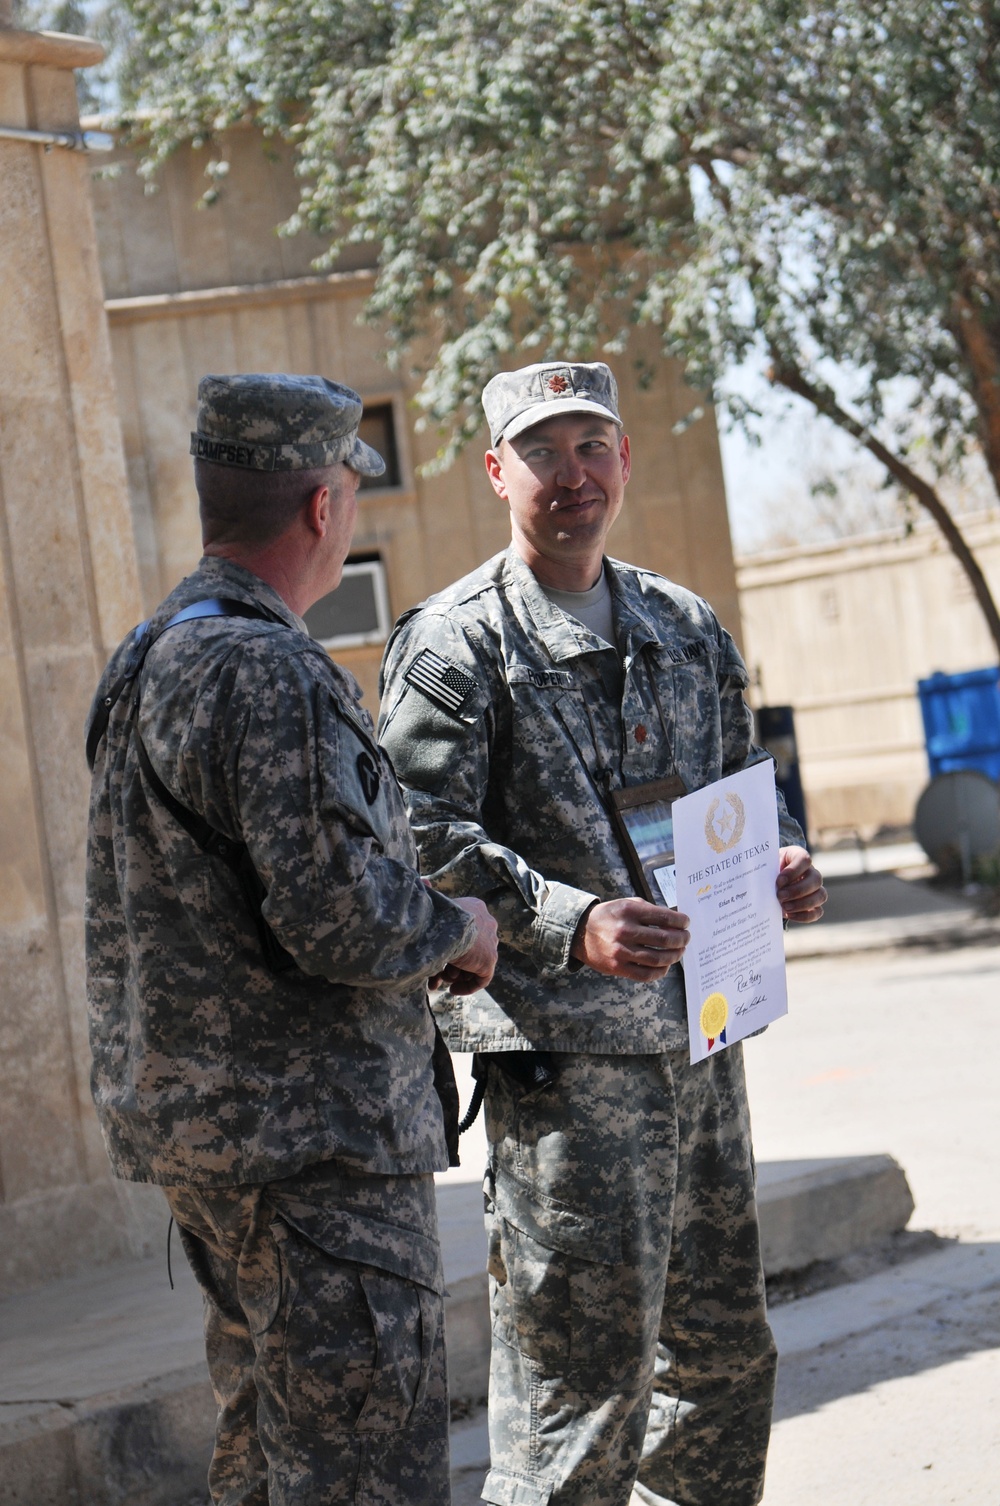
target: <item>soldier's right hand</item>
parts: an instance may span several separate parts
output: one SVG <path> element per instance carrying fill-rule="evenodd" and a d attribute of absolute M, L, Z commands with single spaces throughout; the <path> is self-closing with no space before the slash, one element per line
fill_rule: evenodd
<path fill-rule="evenodd" d="M 454 902 L 469 913 L 476 922 L 476 935 L 472 946 L 464 953 L 452 959 L 437 978 L 430 980 L 430 987 L 446 987 L 452 995 L 468 995 L 486 987 L 492 979 L 497 959 L 497 927 L 496 922 L 483 902 L 474 897 L 457 897 Z"/>
<path fill-rule="evenodd" d="M 643 981 L 655 981 L 665 976 L 674 962 L 679 961 L 689 940 L 688 917 L 678 911 L 655 905 L 637 897 L 593 904 L 581 919 L 571 947 L 571 955 L 600 973 Z"/>

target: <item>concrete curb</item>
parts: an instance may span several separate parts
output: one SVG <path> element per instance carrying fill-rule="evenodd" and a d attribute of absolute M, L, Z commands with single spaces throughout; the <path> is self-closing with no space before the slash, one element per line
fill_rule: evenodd
<path fill-rule="evenodd" d="M 989 942 L 1000 937 L 1000 919 L 983 915 L 971 898 L 935 887 L 921 878 L 907 879 L 889 871 L 829 877 L 827 884 L 829 896 L 825 917 L 819 924 L 789 927 L 785 934 L 785 949 L 788 962 L 902 947 L 940 947 Z M 823 854 L 816 860 L 822 870 Z"/>
<path fill-rule="evenodd" d="M 206 1492 L 206 1475 L 214 1431 L 215 1403 L 203 1361 L 123 1390 L 78 1401 L 4 1407 L 3 1413 L 14 1411 L 19 1415 L 0 1421 L 0 1503 L 4 1506 L 155 1506 L 176 1506 Z"/>
<path fill-rule="evenodd" d="M 758 1202 L 764 1271 L 769 1276 L 800 1270 L 816 1261 L 835 1259 L 874 1243 L 905 1227 L 913 1211 L 914 1201 L 901 1166 L 888 1154 L 835 1160 L 762 1163 L 758 1175 Z"/>
<path fill-rule="evenodd" d="M 165 1293 L 161 1262 L 131 1262 L 0 1303 L 0 1506 L 181 1506 L 203 1493 L 215 1411 L 201 1350 L 200 1301 L 189 1271 L 176 1269 L 177 1292 Z M 903 1170 L 887 1155 L 829 1161 L 794 1161 L 763 1164 L 759 1169 L 759 1204 L 766 1271 L 771 1275 L 856 1250 L 904 1226 L 913 1206 Z M 486 1395 L 490 1336 L 481 1193 L 475 1182 L 438 1188 L 448 1290 L 446 1316 L 453 1399 L 473 1405 Z"/>
<path fill-rule="evenodd" d="M 450 1390 L 453 1402 L 475 1404 L 486 1398 L 488 1388 L 491 1327 L 487 1275 L 483 1272 L 462 1279 L 449 1287 L 445 1314 Z"/>

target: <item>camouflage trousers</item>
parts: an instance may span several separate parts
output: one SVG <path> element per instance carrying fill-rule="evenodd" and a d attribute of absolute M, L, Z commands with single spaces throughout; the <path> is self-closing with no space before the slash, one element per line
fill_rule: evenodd
<path fill-rule="evenodd" d="M 325 1162 L 292 1178 L 259 1186 L 163 1189 L 204 1299 L 207 1358 L 218 1409 L 215 1447 L 208 1479 L 213 1500 L 221 1506 L 449 1506 L 448 1404 L 443 1325 L 443 1290 L 433 1176 L 346 1176 Z"/>
<path fill-rule="evenodd" d="M 755 1180 L 741 1050 L 736 1046 L 693 1067 L 681 1051 L 644 1057 L 557 1055 L 557 1080 L 548 1088 L 526 1091 L 490 1062 L 486 1098 L 490 1164 L 486 1182 L 493 1328 L 489 1418 L 492 1466 L 482 1496 L 496 1506 L 753 1506 L 761 1498 L 777 1357 L 766 1315 L 755 1198 Z"/>

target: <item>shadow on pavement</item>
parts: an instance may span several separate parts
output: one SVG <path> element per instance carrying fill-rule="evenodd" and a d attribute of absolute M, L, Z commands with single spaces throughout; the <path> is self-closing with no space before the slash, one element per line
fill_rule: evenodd
<path fill-rule="evenodd" d="M 923 1260 L 908 1263 L 865 1281 L 779 1308 L 772 1314 L 781 1357 L 774 1421 L 815 1411 L 836 1399 L 868 1391 L 885 1382 L 930 1372 L 973 1354 L 1000 1349 L 1000 1243 L 955 1244 Z M 820 1342 L 809 1343 L 810 1320 Z M 805 1320 L 795 1333 L 795 1308 Z"/>
<path fill-rule="evenodd" d="M 902 878 L 892 873 L 872 873 L 845 877 L 835 877 L 825 880 L 829 897 L 822 922 L 823 926 L 857 922 L 875 919 L 902 919 L 930 914 L 961 913 L 969 908 L 968 901 L 956 892 L 933 887 L 925 881 Z"/>

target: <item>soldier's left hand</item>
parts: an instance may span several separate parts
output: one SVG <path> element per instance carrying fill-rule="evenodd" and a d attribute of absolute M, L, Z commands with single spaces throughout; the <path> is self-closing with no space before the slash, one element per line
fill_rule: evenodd
<path fill-rule="evenodd" d="M 454 897 L 454 902 L 469 913 L 476 922 L 476 934 L 472 945 L 467 952 L 452 959 L 437 976 L 428 980 L 428 986 L 433 990 L 447 987 L 449 993 L 456 996 L 469 995 L 487 986 L 492 978 L 497 959 L 497 923 L 483 902 L 473 896 Z"/>
<path fill-rule="evenodd" d="M 809 852 L 798 845 L 781 848 L 779 856 L 779 872 L 776 883 L 776 891 L 784 919 L 798 923 L 809 923 L 821 920 L 828 895 L 820 873 L 813 864 Z"/>

